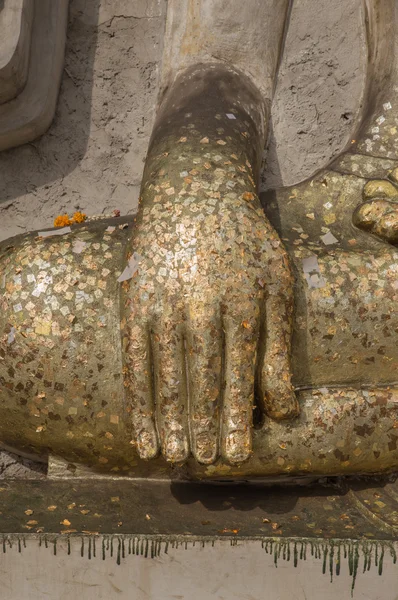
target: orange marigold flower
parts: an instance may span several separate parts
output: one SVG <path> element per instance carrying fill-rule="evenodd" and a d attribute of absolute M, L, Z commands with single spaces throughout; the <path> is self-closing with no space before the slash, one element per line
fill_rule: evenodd
<path fill-rule="evenodd" d="M 72 222 L 75 223 L 82 223 L 86 220 L 87 216 L 87 215 L 79 211 L 77 212 L 75 212 L 72 218 Z"/>
<path fill-rule="evenodd" d="M 69 226 L 71 223 L 71 221 L 67 213 L 63 215 L 59 215 L 55 218 L 54 223 L 54 227 L 62 227 Z"/>

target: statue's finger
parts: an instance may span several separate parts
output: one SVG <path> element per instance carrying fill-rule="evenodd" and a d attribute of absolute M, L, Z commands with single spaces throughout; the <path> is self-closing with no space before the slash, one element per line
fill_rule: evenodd
<path fill-rule="evenodd" d="M 179 463 L 185 461 L 189 455 L 189 446 L 187 412 L 187 394 L 184 345 L 182 327 L 173 317 L 165 317 L 155 324 L 152 333 L 152 340 L 155 377 L 156 418 L 162 453 L 168 462 Z"/>
<path fill-rule="evenodd" d="M 239 319 L 230 318 L 226 316 L 224 320 L 225 332 L 225 377 L 226 385 L 224 395 L 222 423 L 222 456 L 229 462 L 233 464 L 241 463 L 249 457 L 252 447 L 252 431 L 254 396 L 254 379 L 258 333 L 257 319 L 250 319 L 243 317 Z"/>
<path fill-rule="evenodd" d="M 220 430 L 220 405 L 221 383 L 222 347 L 222 333 L 220 317 L 218 309 L 195 310 L 192 306 L 190 313 L 187 336 L 187 353 L 189 392 L 189 412 L 191 443 L 192 452 L 199 463 L 206 464 L 212 464 L 218 457 L 218 449 Z"/>
<path fill-rule="evenodd" d="M 278 269 L 279 279 L 277 284 L 270 285 L 267 293 L 260 345 L 263 349 L 259 354 L 259 366 L 260 388 L 263 398 L 265 411 L 269 417 L 279 420 L 295 417 L 299 414 L 299 406 L 291 380 L 292 375 L 290 362 L 291 356 L 291 328 L 293 301 L 291 291 L 284 281 L 282 275 L 283 269 Z"/>
<path fill-rule="evenodd" d="M 150 344 L 149 325 L 145 322 L 134 322 L 128 329 L 128 340 L 126 348 L 125 383 L 127 390 L 130 411 L 138 454 L 143 459 L 147 460 L 153 458 L 158 454 L 159 448 L 154 416 L 154 409 Z"/>

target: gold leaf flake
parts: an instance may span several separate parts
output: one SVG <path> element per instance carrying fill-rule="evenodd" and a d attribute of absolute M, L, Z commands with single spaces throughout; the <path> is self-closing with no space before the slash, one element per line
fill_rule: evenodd
<path fill-rule="evenodd" d="M 35 329 L 35 333 L 39 335 L 49 336 L 51 332 L 52 329 L 51 322 L 43 320 L 36 325 Z"/>
<path fill-rule="evenodd" d="M 68 534 L 77 532 L 77 530 L 75 529 L 69 529 L 61 531 L 61 534 Z"/>
<path fill-rule="evenodd" d="M 99 533 L 98 531 L 82 530 L 82 534 L 83 533 L 87 535 L 98 535 Z"/>
<path fill-rule="evenodd" d="M 250 192 L 245 192 L 242 196 L 242 198 L 246 201 L 252 201 L 254 198 L 254 194 Z"/>
<path fill-rule="evenodd" d="M 324 222 L 328 225 L 335 223 L 336 219 L 336 215 L 333 213 L 327 213 L 329 214 L 325 214 L 323 218 Z"/>

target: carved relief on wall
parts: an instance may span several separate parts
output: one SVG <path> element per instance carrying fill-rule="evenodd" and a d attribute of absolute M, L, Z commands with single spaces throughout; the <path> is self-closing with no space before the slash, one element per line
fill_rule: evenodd
<path fill-rule="evenodd" d="M 54 116 L 58 91 L 61 79 L 66 33 L 68 0 L 3 0 L 0 4 L 0 151 L 31 141 L 45 132 Z"/>

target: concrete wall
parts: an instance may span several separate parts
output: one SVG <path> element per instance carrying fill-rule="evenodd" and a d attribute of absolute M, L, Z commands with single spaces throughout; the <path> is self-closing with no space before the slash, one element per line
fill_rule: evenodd
<path fill-rule="evenodd" d="M 331 582 L 329 574 L 322 575 L 322 561 L 310 558 L 294 567 L 292 562 L 285 563 L 281 560 L 275 569 L 272 556 L 266 555 L 259 542 L 247 542 L 232 548 L 228 542 L 218 542 L 214 547 L 178 549 L 154 559 L 137 556 L 127 556 L 118 567 L 114 558 L 108 558 L 104 561 L 99 557 L 89 560 L 80 556 L 80 541 L 72 544 L 70 557 L 65 550 L 66 542 L 58 546 L 57 556 L 53 556 L 53 548 L 38 548 L 37 542 L 29 542 L 19 555 L 17 546 L 1 555 L 0 562 L 1 600 L 45 600 L 72 600 L 79 598 L 86 600 L 302 600 L 351 600 L 351 582 L 346 563 L 342 564 L 341 574 Z M 358 575 L 353 596 L 355 600 L 397 600 L 398 566 L 391 563 L 390 557 L 386 555 L 382 578 L 374 567 L 368 572 Z"/>
<path fill-rule="evenodd" d="M 272 108 L 271 128 L 265 170 L 263 174 L 263 184 L 265 189 L 291 185 L 303 180 L 325 165 L 349 143 L 354 127 L 355 116 L 362 101 L 361 95 L 363 91 L 367 57 L 361 0 L 342 1 L 338 0 L 294 0 Z"/>
<path fill-rule="evenodd" d="M 135 211 L 146 150 L 153 122 L 162 45 L 165 0 L 71 0 L 64 73 L 55 120 L 47 134 L 33 143 L 0 154 L 0 238 L 3 239 L 21 232 L 51 224 L 57 214 L 80 208 L 92 215 L 118 208 L 124 213 Z"/>

